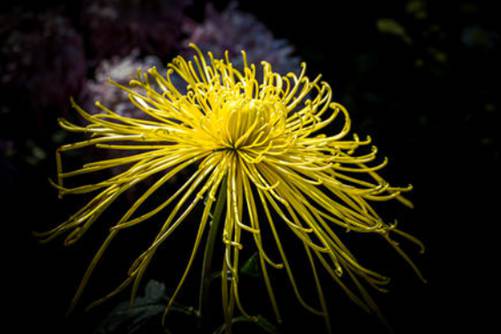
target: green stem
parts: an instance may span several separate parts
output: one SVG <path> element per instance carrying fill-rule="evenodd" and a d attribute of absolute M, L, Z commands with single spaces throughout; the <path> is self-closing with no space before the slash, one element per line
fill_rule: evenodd
<path fill-rule="evenodd" d="M 227 182 L 226 177 L 222 181 L 216 202 L 216 206 L 213 213 L 212 220 L 209 227 L 208 237 L 204 252 L 199 297 L 199 304 L 198 313 L 200 317 L 199 320 L 199 325 L 200 327 L 203 318 L 203 314 L 207 308 L 208 300 L 209 285 L 211 280 L 211 270 L 214 247 L 219 228 L 219 227 L 226 202 L 226 188 Z"/>

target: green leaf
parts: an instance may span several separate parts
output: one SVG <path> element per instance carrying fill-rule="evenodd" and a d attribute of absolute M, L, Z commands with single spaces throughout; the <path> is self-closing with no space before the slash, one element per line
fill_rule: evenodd
<path fill-rule="evenodd" d="M 392 19 L 386 18 L 382 18 L 384 19 L 379 19 L 377 22 L 377 26 L 378 30 L 382 33 L 394 35 L 399 37 L 405 42 L 408 44 L 411 44 L 411 39 L 408 35 L 404 27 L 396 21 Z"/>
<path fill-rule="evenodd" d="M 259 327 L 265 332 L 271 334 L 279 334 L 278 328 L 274 325 L 268 320 L 260 315 L 255 316 L 257 317 L 250 317 L 242 316 L 234 317 L 232 320 L 232 326 L 236 323 L 243 322 L 253 323 Z M 225 330 L 225 324 L 224 324 L 214 331 L 213 334 L 223 334 Z"/>
<path fill-rule="evenodd" d="M 163 283 L 152 280 L 146 284 L 144 295 L 137 298 L 132 306 L 128 301 L 120 302 L 107 316 L 99 325 L 94 334 L 112 334 L 116 333 L 125 334 L 123 333 L 132 334 L 150 333 L 151 328 L 158 328 L 158 333 L 164 332 L 169 333 L 167 329 L 160 326 L 161 322 L 160 319 L 164 311 L 167 300 L 165 288 Z M 172 311 L 180 312 L 189 315 L 197 315 L 193 308 L 176 304 L 172 307 Z"/>
<path fill-rule="evenodd" d="M 271 334 L 275 334 L 278 333 L 278 328 L 268 320 L 260 315 L 258 315 L 257 318 L 256 324 L 260 327 L 266 332 Z"/>
<path fill-rule="evenodd" d="M 255 277 L 259 277 L 260 275 L 258 260 L 258 255 L 256 251 L 248 260 L 247 260 L 241 268 L 241 273 L 250 276 Z"/>

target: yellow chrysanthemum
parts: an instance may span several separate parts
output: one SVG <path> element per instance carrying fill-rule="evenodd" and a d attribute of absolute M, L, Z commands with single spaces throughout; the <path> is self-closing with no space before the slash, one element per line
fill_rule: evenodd
<path fill-rule="evenodd" d="M 189 62 L 179 56 L 170 63 L 165 77 L 153 67 L 130 82 L 130 88 L 111 82 L 118 88 L 128 93 L 131 103 L 146 115 L 141 119 L 122 116 L 96 102 L 102 113 L 88 114 L 73 102 L 73 107 L 88 123 L 87 127 L 60 120 L 61 127 L 69 131 L 86 133 L 91 139 L 61 146 L 57 151 L 58 187 L 60 195 L 99 192 L 86 205 L 58 227 L 41 235 L 47 240 L 69 231 L 65 244 L 76 242 L 116 198 L 138 183 L 154 175 L 159 177 L 117 221 L 92 261 L 73 300 L 77 301 L 102 255 L 119 232 L 141 223 L 169 208 L 165 221 L 153 242 L 133 263 L 124 282 L 101 301 L 110 297 L 131 284 L 133 297 L 144 272 L 157 250 L 198 205 L 204 206 L 191 255 L 177 287 L 170 297 L 166 313 L 174 301 L 194 261 L 213 215 L 220 217 L 222 227 L 218 238 L 225 245 L 221 268 L 222 301 L 228 332 L 235 307 L 243 315 L 253 319 L 245 310 L 239 295 L 239 254 L 244 247 L 255 247 L 262 275 L 276 318 L 280 322 L 280 313 L 268 272 L 270 268 L 285 271 L 299 302 L 307 309 L 328 319 L 327 307 L 318 275 L 318 266 L 322 267 L 357 304 L 369 310 L 377 310 L 361 281 L 379 289 L 388 282 L 387 278 L 362 266 L 344 245 L 339 236 L 339 231 L 377 234 L 386 240 L 419 272 L 390 236 L 396 234 L 422 246 L 418 240 L 382 220 L 368 202 L 396 199 L 409 207 L 411 203 L 400 195 L 412 187 L 392 187 L 377 173 L 388 161 L 369 166 L 376 157 L 376 148 L 369 146 L 370 138 L 361 141 L 356 134 L 349 140 L 350 118 L 345 108 L 332 100 L 331 87 L 318 76 L 313 81 L 306 77 L 304 63 L 298 76 L 292 73 L 282 76 L 272 71 L 270 64 L 262 61 L 262 78 L 257 78 L 255 65 L 248 65 L 243 51 L 243 70 L 234 69 L 226 54 L 225 59 L 215 59 L 209 51 L 208 59 L 193 45 L 198 54 Z M 316 287 L 318 299 L 315 306 L 304 300 L 300 292 L 277 228 L 278 223 L 291 230 L 304 246 Z M 132 152 L 129 156 L 87 163 L 82 168 L 67 172 L 62 169 L 61 152 L 88 147 Z M 196 166 L 193 173 L 175 193 L 153 209 L 140 215 L 134 213 L 164 184 L 190 166 Z M 68 188 L 63 185 L 64 179 L 119 166 L 130 166 L 119 174 L 97 183 Z M 174 74 L 186 82 L 183 88 L 177 87 L 171 79 Z M 331 124 L 341 129 L 331 136 L 323 132 Z M 372 148 L 361 155 L 355 152 L 362 146 Z M 346 284 L 347 280 L 353 282 L 357 292 L 352 291 Z M 245 233 L 252 242 L 242 242 Z M 272 247 L 277 258 L 273 259 L 269 251 Z M 264 225 L 269 235 L 262 235 Z M 263 238 L 272 240 L 264 245 Z"/>

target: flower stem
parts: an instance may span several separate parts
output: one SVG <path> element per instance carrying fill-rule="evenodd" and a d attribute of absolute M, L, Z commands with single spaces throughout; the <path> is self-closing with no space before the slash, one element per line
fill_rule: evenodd
<path fill-rule="evenodd" d="M 199 326 L 202 327 L 203 314 L 204 314 L 208 304 L 209 287 L 211 279 L 211 269 L 214 250 L 214 246 L 219 227 L 226 202 L 226 187 L 227 181 L 225 177 L 221 183 L 221 187 L 216 202 L 216 206 L 213 213 L 209 228 L 208 237 L 205 248 L 203 261 L 200 287 L 199 294 L 199 305 L 198 309 L 199 319 Z"/>

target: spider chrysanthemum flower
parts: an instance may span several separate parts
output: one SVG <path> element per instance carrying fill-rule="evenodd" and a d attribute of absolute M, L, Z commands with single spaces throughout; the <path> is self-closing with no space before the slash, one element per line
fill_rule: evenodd
<path fill-rule="evenodd" d="M 377 173 L 388 161 L 372 164 L 376 157 L 376 149 L 370 145 L 370 137 L 362 141 L 356 134 L 349 138 L 350 118 L 345 108 L 332 100 L 331 87 L 318 77 L 311 81 L 305 74 L 306 65 L 302 64 L 300 73 L 283 76 L 273 72 L 269 63 L 262 62 L 262 78 L 256 78 L 256 66 L 248 64 L 243 51 L 243 70 L 235 69 L 228 59 L 215 59 L 211 53 L 206 57 L 194 46 L 198 54 L 190 62 L 179 56 L 170 63 L 164 76 L 153 67 L 130 82 L 130 87 L 113 84 L 129 94 L 130 102 L 147 117 L 133 118 L 120 115 L 96 102 L 102 113 L 89 114 L 73 103 L 74 108 L 89 124 L 83 127 L 60 119 L 60 124 L 65 130 L 88 134 L 90 139 L 61 146 L 57 153 L 58 183 L 59 195 L 98 192 L 86 205 L 58 227 L 41 235 L 48 239 L 69 232 L 65 243 L 70 244 L 78 240 L 115 199 L 128 189 L 150 177 L 158 178 L 115 223 L 87 270 L 74 299 L 78 300 L 92 272 L 112 240 L 123 230 L 130 229 L 156 215 L 163 215 L 165 220 L 151 244 L 133 263 L 124 282 L 101 301 L 132 285 L 133 296 L 150 261 L 160 247 L 184 221 L 195 218 L 191 214 L 198 205 L 202 209 L 191 254 L 177 287 L 170 297 L 166 312 L 171 306 L 188 274 L 208 230 L 212 229 L 211 216 L 220 217 L 222 227 L 218 232 L 224 255 L 220 262 L 222 301 L 228 332 L 235 309 L 252 320 L 239 293 L 239 276 L 240 254 L 244 247 L 255 248 L 263 280 L 276 317 L 280 322 L 280 309 L 269 274 L 270 268 L 284 271 L 299 302 L 307 309 L 328 319 L 326 303 L 319 277 L 319 268 L 323 268 L 354 302 L 369 310 L 377 309 L 363 286 L 367 284 L 380 290 L 388 282 L 387 278 L 362 266 L 342 242 L 339 234 L 347 231 L 376 234 L 385 239 L 419 272 L 412 262 L 390 237 L 394 234 L 421 245 L 419 241 L 379 217 L 369 202 L 395 199 L 411 207 L 411 203 L 400 195 L 412 187 L 393 187 Z M 299 288 L 280 231 L 289 229 L 303 246 L 318 297 L 316 301 L 305 301 Z M 89 146 L 110 150 L 131 151 L 130 156 L 88 163 L 78 170 L 63 171 L 60 153 L 77 149 Z M 179 188 L 159 205 L 141 214 L 136 213 L 153 195 L 157 196 L 161 186 L 185 169 L 194 171 Z M 100 171 L 118 166 L 126 167 L 123 172 L 100 182 L 69 188 L 63 185 L 63 179 Z M 173 84 L 172 75 L 180 76 L 186 85 L 180 88 Z M 338 126 L 335 134 L 327 134 L 328 127 Z M 369 147 L 366 152 L 358 153 L 360 147 Z"/>

